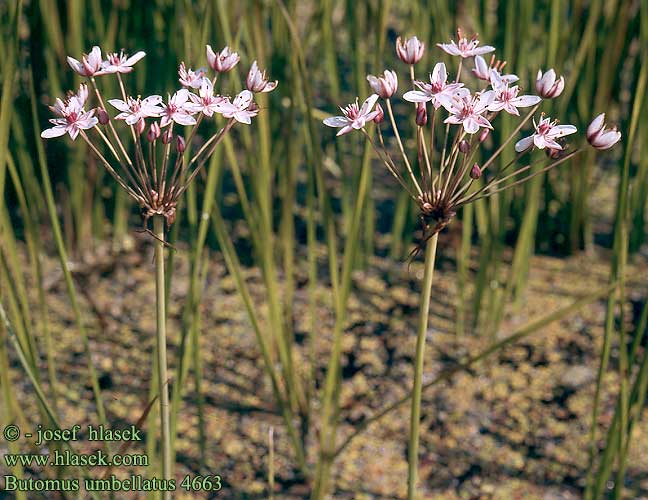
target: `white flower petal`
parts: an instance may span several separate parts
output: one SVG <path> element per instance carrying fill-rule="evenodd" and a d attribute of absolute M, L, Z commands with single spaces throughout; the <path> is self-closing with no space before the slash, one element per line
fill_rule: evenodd
<path fill-rule="evenodd" d="M 53 138 L 63 136 L 66 132 L 66 125 L 55 125 L 57 126 L 44 130 L 40 133 L 42 138 Z"/>
<path fill-rule="evenodd" d="M 530 148 L 533 143 L 534 139 L 533 135 L 524 138 L 517 142 L 515 146 L 515 151 L 519 153 L 520 153 Z"/>
<path fill-rule="evenodd" d="M 330 117 L 323 120 L 324 124 L 330 127 L 342 127 L 347 125 L 350 123 L 349 121 L 346 117 L 342 116 L 333 116 L 335 117 Z"/>

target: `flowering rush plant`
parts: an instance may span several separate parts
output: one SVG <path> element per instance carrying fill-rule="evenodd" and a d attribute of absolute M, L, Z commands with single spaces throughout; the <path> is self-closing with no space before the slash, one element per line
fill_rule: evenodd
<path fill-rule="evenodd" d="M 396 44 L 396 54 L 409 68 L 410 87 L 403 95 L 415 124 L 416 153 L 414 161 L 405 148 L 391 103 L 398 91 L 398 74 L 392 70 L 385 70 L 381 76 L 368 75 L 367 80 L 373 92 L 360 106 L 358 101 L 342 108 L 342 115 L 326 118 L 323 124 L 340 129 L 336 135 L 343 135 L 359 129 L 370 142 L 387 169 L 417 203 L 424 232 L 422 243 L 413 251 L 412 257 L 425 248 L 424 273 L 421 290 L 412 394 L 408 458 L 408 500 L 417 498 L 418 450 L 424 356 L 438 235 L 450 222 L 460 207 L 524 182 L 562 163 L 580 152 L 581 148 L 573 149 L 567 141 L 577 130 L 574 125 L 562 124 L 543 113 L 535 116 L 543 100 L 557 98 L 564 89 L 564 77 L 558 78 L 554 70 L 538 71 L 534 93 L 527 93 L 518 84 L 518 75 L 504 73 L 505 62 L 499 61 L 492 54 L 488 63 L 484 56 L 495 51 L 494 47 L 480 44 L 476 35 L 468 39 L 458 29 L 457 40 L 436 44 L 441 51 L 458 59 L 457 72 L 453 79 L 443 61 L 436 62 L 426 80 L 416 78 L 415 67 L 424 57 L 425 45 L 414 36 L 404 42 L 399 38 Z M 481 147 L 497 125 L 496 119 L 502 112 L 521 119 L 509 137 L 503 137 L 495 150 L 480 163 L 476 159 Z M 597 149 L 609 149 L 621 139 L 620 132 L 605 127 L 605 117 L 602 113 L 592 121 L 585 136 L 590 145 Z M 385 143 L 382 125 L 387 118 L 401 157 L 397 163 Z M 504 165 L 494 163 L 507 146 L 515 139 L 513 159 Z M 525 137 L 517 136 L 523 128 L 533 118 L 533 131 Z M 522 161 L 535 149 L 544 150 L 546 154 L 532 160 Z M 325 435 L 321 440 L 322 449 L 336 436 Z M 377 134 L 370 133 L 366 126 L 374 122 Z M 464 70 L 464 65 L 472 60 L 470 71 Z M 320 482 L 325 483 L 327 475 L 322 472 Z"/>
<path fill-rule="evenodd" d="M 427 80 L 417 79 L 414 69 L 424 55 L 425 45 L 414 36 L 404 42 L 399 38 L 396 44 L 397 57 L 409 66 L 411 88 L 401 97 L 414 105 L 410 109 L 416 125 L 416 162 L 412 161 L 403 144 L 391 103 L 398 90 L 398 76 L 394 70 L 386 70 L 381 76 L 368 75 L 367 80 L 373 92 L 360 106 L 357 101 L 341 109 L 342 115 L 324 119 L 326 125 L 339 128 L 337 136 L 360 130 L 371 143 L 388 170 L 418 204 L 426 240 L 443 229 L 461 206 L 523 182 L 571 158 L 583 149 L 572 149 L 566 138 L 577 132 L 577 128 L 544 115 L 535 116 L 543 100 L 557 98 L 564 90 L 564 77 L 558 78 L 554 70 L 538 71 L 534 93 L 526 93 L 518 84 L 518 75 L 504 73 L 505 63 L 491 56 L 488 63 L 484 56 L 495 51 L 494 47 L 480 44 L 476 35 L 468 39 L 458 30 L 457 40 L 436 44 L 441 51 L 459 59 L 457 74 L 452 79 L 444 62 L 436 62 Z M 519 124 L 508 138 L 504 138 L 492 154 L 480 164 L 474 160 L 481 146 L 496 126 L 495 120 L 501 112 L 521 118 Z M 615 129 L 605 130 L 605 116 L 601 114 L 593 120 L 587 132 L 587 140 L 595 149 L 609 149 L 620 140 L 621 134 Z M 514 147 L 515 155 L 512 161 L 493 172 L 494 163 L 502 152 L 533 117 L 533 130 L 531 134 L 517 140 Z M 395 161 L 385 144 L 383 126 L 386 115 L 396 141 L 402 162 Z M 514 166 L 535 149 L 544 149 L 549 159 L 529 162 L 518 168 Z M 376 123 L 377 141 L 365 128 L 371 122 Z M 442 127 L 443 141 L 436 140 L 438 127 Z M 468 71 L 463 68 L 470 59 L 473 67 Z M 543 167 L 534 168 L 538 162 L 547 162 Z M 386 112 L 379 100 L 385 103 Z"/>
<path fill-rule="evenodd" d="M 227 46 L 217 53 L 207 44 L 206 55 L 209 67 L 214 71 L 213 76 L 208 75 L 206 68 L 192 70 L 181 63 L 178 71 L 180 88 L 167 95 L 166 100 L 160 94 L 143 97 L 126 89 L 122 75 L 133 71 L 134 65 L 147 55 L 141 50 L 130 56 L 124 53 L 107 53 L 104 60 L 100 47 L 96 46 L 79 60 L 67 57 L 68 64 L 76 73 L 87 78 L 76 93 L 71 93 L 64 99 L 58 98 L 50 108 L 56 117 L 50 120 L 53 126 L 41 132 L 44 139 L 67 135 L 74 141 L 80 136 L 122 188 L 142 207 L 145 224 L 149 217 L 161 214 L 168 225 L 172 224 L 176 215 L 177 201 L 229 130 L 237 123 L 248 125 L 260 110 L 254 101 L 254 93 L 273 91 L 278 82 L 270 82 L 254 60 L 246 79 L 247 88 L 233 97 L 219 95 L 215 88 L 219 75 L 231 71 L 240 61 L 239 55 Z M 121 92 L 119 97 L 105 99 L 97 83 L 97 78 L 111 75 L 117 78 Z M 217 131 L 202 139 L 200 145 L 196 144 L 200 125 L 221 116 Z M 128 141 L 132 142 L 132 149 L 128 148 Z"/>
<path fill-rule="evenodd" d="M 175 220 L 178 200 L 227 133 L 237 123 L 248 125 L 260 111 L 254 100 L 254 93 L 273 91 L 277 84 L 268 80 L 255 61 L 246 77 L 247 88 L 233 97 L 220 95 L 214 90 L 220 74 L 230 72 L 239 62 L 239 56 L 226 47 L 216 54 L 208 44 L 206 48 L 207 61 L 215 75 L 209 76 L 205 68 L 194 70 L 181 63 L 178 71 L 180 87 L 164 99 L 160 94 L 143 97 L 133 92 L 127 92 L 122 75 L 133 71 L 135 64 L 146 55 L 141 50 L 130 57 L 122 52 L 107 54 L 105 60 L 97 45 L 79 61 L 68 56 L 68 63 L 73 70 L 88 79 L 76 92 L 56 101 L 50 108 L 56 117 L 50 120 L 53 126 L 41 132 L 44 139 L 69 135 L 73 141 L 80 136 L 122 188 L 141 206 L 147 231 L 148 219 L 153 217 L 153 232 L 149 231 L 155 238 L 157 377 L 159 382 L 160 432 L 160 452 L 163 478 L 170 481 L 173 477 L 172 448 L 166 345 L 166 324 L 164 250 L 164 225 L 170 226 Z M 112 75 L 117 78 L 121 96 L 105 99 L 97 83 L 97 78 Z M 218 117 L 217 128 L 209 127 L 210 132 L 202 137 L 197 134 L 201 126 Z M 169 493 L 163 492 L 163 498 L 169 498 Z M 94 103 L 90 105 L 92 95 Z"/>

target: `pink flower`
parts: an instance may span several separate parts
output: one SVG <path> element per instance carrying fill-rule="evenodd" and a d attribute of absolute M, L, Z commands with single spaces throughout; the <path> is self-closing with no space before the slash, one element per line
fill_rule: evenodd
<path fill-rule="evenodd" d="M 588 142 L 596 149 L 604 150 L 610 148 L 620 141 L 621 137 L 621 134 L 615 126 L 613 129 L 606 129 L 604 121 L 605 121 L 605 113 L 601 113 L 591 122 L 587 129 L 586 134 Z"/>
<path fill-rule="evenodd" d="M 408 64 L 416 64 L 421 60 L 424 54 L 425 44 L 419 41 L 416 36 L 411 37 L 403 43 L 399 35 L 396 42 L 396 51 L 399 58 L 404 62 Z"/>
<path fill-rule="evenodd" d="M 367 79 L 372 90 L 382 98 L 389 98 L 396 93 L 398 85 L 398 81 L 396 73 L 390 70 L 384 70 L 384 76 L 377 77 L 373 75 L 368 75 Z"/>
<path fill-rule="evenodd" d="M 159 116 L 161 116 L 160 125 L 161 127 L 165 127 L 173 122 L 183 125 L 193 125 L 196 123 L 196 119 L 190 114 L 194 113 L 189 102 L 189 91 L 183 88 L 175 92 L 173 96 L 169 97 L 167 104 L 163 104 L 163 110 Z"/>
<path fill-rule="evenodd" d="M 518 86 L 509 87 L 509 84 L 504 82 L 499 74 L 496 70 L 491 70 L 491 80 L 493 88 L 496 94 L 494 101 L 488 107 L 488 111 L 497 111 L 504 110 L 510 114 L 519 116 L 519 112 L 516 108 L 523 107 L 528 107 L 536 104 L 541 101 L 541 97 L 529 95 L 518 96 L 519 90 Z"/>
<path fill-rule="evenodd" d="M 216 54 L 210 45 L 206 45 L 206 52 L 209 66 L 215 71 L 222 73 L 230 71 L 240 60 L 239 55 L 235 52 L 231 52 L 230 48 L 227 46 L 222 49 L 220 53 Z"/>
<path fill-rule="evenodd" d="M 450 98 L 457 93 L 462 94 L 468 93 L 468 89 L 461 89 L 463 83 L 455 83 L 447 84 L 447 73 L 445 63 L 437 63 L 435 66 L 430 76 L 430 84 L 416 80 L 413 84 L 420 89 L 406 92 L 402 98 L 410 102 L 427 102 L 432 101 L 436 110 L 443 104 L 444 98 Z"/>
<path fill-rule="evenodd" d="M 102 63 L 101 50 L 98 46 L 94 46 L 89 54 L 83 54 L 81 62 L 76 59 L 69 56 L 67 58 L 67 62 L 74 71 L 83 76 L 90 77 L 97 75 L 103 74 L 102 69 Z"/>
<path fill-rule="evenodd" d="M 269 82 L 266 77 L 265 71 L 261 72 L 258 67 L 256 59 L 252 65 L 251 69 L 250 69 L 246 79 L 246 85 L 248 90 L 257 93 L 263 93 L 273 91 L 276 87 L 279 81 Z"/>
<path fill-rule="evenodd" d="M 553 150 L 562 150 L 563 148 L 555 139 L 575 133 L 577 130 L 575 126 L 571 125 L 557 125 L 555 121 L 551 121 L 550 117 L 542 119 L 537 125 L 534 120 L 535 133 L 528 137 L 522 139 L 516 143 L 515 148 L 516 152 L 520 153 L 528 149 L 533 145 L 540 149 L 549 148 Z"/>
<path fill-rule="evenodd" d="M 258 114 L 258 108 L 253 104 L 253 93 L 247 90 L 244 90 L 236 96 L 232 103 L 229 98 L 225 98 L 224 102 L 220 103 L 220 113 L 226 118 L 233 118 L 240 123 L 251 124 L 251 118 Z"/>
<path fill-rule="evenodd" d="M 379 97 L 377 94 L 371 94 L 363 103 L 361 107 L 358 104 L 358 98 L 354 103 L 350 104 L 344 108 L 340 108 L 343 114 L 342 116 L 337 116 L 326 118 L 323 122 L 326 126 L 340 128 L 342 129 L 335 135 L 340 136 L 348 133 L 355 129 L 356 130 L 362 129 L 366 123 L 372 120 L 380 114 L 378 110 L 372 111 Z"/>
<path fill-rule="evenodd" d="M 163 110 L 160 106 L 162 99 L 160 95 L 152 95 L 144 99 L 128 97 L 126 102 L 119 99 L 112 99 L 107 101 L 121 112 L 114 118 L 124 120 L 129 125 L 134 125 L 139 121 L 149 117 L 159 117 Z"/>
<path fill-rule="evenodd" d="M 562 93 L 565 84 L 563 75 L 557 81 L 555 70 L 551 69 L 543 75 L 542 71 L 538 70 L 535 86 L 536 92 L 543 98 L 553 98 L 557 97 Z"/>
<path fill-rule="evenodd" d="M 82 85 L 77 94 L 72 96 L 65 102 L 57 98 L 55 105 L 49 108 L 59 117 L 49 120 L 54 126 L 41 132 L 41 137 L 46 138 L 58 137 L 68 133 L 72 140 L 75 140 L 81 130 L 86 130 L 92 128 L 98 123 L 98 119 L 94 115 L 94 109 L 87 112 L 82 108 L 87 98 L 87 87 Z"/>
<path fill-rule="evenodd" d="M 466 58 L 495 51 L 494 47 L 486 45 L 487 46 L 478 47 L 480 42 L 477 39 L 477 35 L 473 35 L 470 41 L 465 37 L 461 37 L 461 33 L 458 29 L 458 44 L 452 39 L 449 44 L 440 43 L 436 45 L 450 55 L 461 56 L 462 58 Z"/>
<path fill-rule="evenodd" d="M 191 70 L 192 69 L 187 70 L 184 62 L 181 62 L 178 72 L 179 76 L 179 82 L 185 87 L 190 87 L 196 89 L 201 87 L 206 71 L 202 68 L 195 71 Z"/>
<path fill-rule="evenodd" d="M 462 124 L 466 133 L 471 134 L 478 132 L 480 127 L 491 129 L 493 128 L 487 118 L 482 116 L 487 110 L 492 103 L 496 95 L 494 91 L 490 90 L 472 96 L 468 94 L 460 96 L 456 96 L 451 99 L 444 99 L 443 106 L 452 114 L 443 122 L 453 124 Z"/>
<path fill-rule="evenodd" d="M 222 104 L 226 102 L 226 98 L 219 96 L 214 96 L 212 82 L 207 78 L 203 78 L 198 96 L 190 92 L 189 97 L 192 102 L 188 106 L 192 112 L 201 112 L 205 115 L 211 117 L 214 112 L 220 112 Z"/>
<path fill-rule="evenodd" d="M 494 60 L 494 55 L 489 65 L 487 65 L 485 59 L 481 56 L 477 55 L 474 59 L 475 67 L 472 71 L 476 77 L 482 80 L 492 82 L 492 78 L 491 77 L 493 72 L 499 76 L 504 83 L 512 83 L 518 81 L 519 77 L 514 74 L 501 75 L 500 71 L 504 65 L 503 63 L 498 63 L 493 66 Z M 497 68 L 499 65 L 499 71 Z"/>
<path fill-rule="evenodd" d="M 128 73 L 132 71 L 135 63 L 145 57 L 146 53 L 143 51 L 139 51 L 130 57 L 122 51 L 119 54 L 115 53 L 107 54 L 107 60 L 102 62 L 102 74 L 117 73 Z"/>

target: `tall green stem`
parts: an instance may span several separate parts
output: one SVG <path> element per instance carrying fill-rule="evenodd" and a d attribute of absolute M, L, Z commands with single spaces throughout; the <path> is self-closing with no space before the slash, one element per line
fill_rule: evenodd
<path fill-rule="evenodd" d="M 414 500 L 416 495 L 418 460 L 419 431 L 421 406 L 425 342 L 428 325 L 429 311 L 438 237 L 438 232 L 428 240 L 426 245 L 423 286 L 421 294 L 419 324 L 417 336 L 414 381 L 412 395 L 410 433 L 408 456 L 408 500 Z"/>
<path fill-rule="evenodd" d="M 169 399 L 167 365 L 166 338 L 165 278 L 164 245 L 164 216 L 155 216 L 153 221 L 154 225 L 154 232 L 156 237 L 155 246 L 156 290 L 156 318 L 157 332 L 158 376 L 160 395 L 160 423 L 162 467 L 163 477 L 166 481 L 171 479 L 171 459 L 169 412 Z M 166 491 L 162 498 L 168 498 Z"/>

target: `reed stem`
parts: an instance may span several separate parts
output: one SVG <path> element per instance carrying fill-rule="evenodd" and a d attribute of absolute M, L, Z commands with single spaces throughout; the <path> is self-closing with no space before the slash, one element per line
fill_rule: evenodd
<path fill-rule="evenodd" d="M 438 238 L 438 233 L 435 233 L 428 241 L 426 245 L 423 286 L 421 297 L 419 316 L 419 325 L 417 336 L 414 381 L 412 395 L 410 430 L 408 457 L 408 500 L 415 500 L 416 495 L 418 460 L 419 431 L 421 406 L 425 343 L 428 326 L 431 293 L 434 271 Z"/>
<path fill-rule="evenodd" d="M 161 443 L 162 471 L 164 480 L 170 480 L 172 475 L 169 416 L 169 400 L 167 366 L 166 337 L 165 277 L 164 252 L 164 216 L 156 215 L 153 219 L 155 242 L 156 292 L 156 325 L 157 335 L 158 375 L 160 395 L 160 421 Z M 168 493 L 164 491 L 163 499 L 169 498 Z"/>

